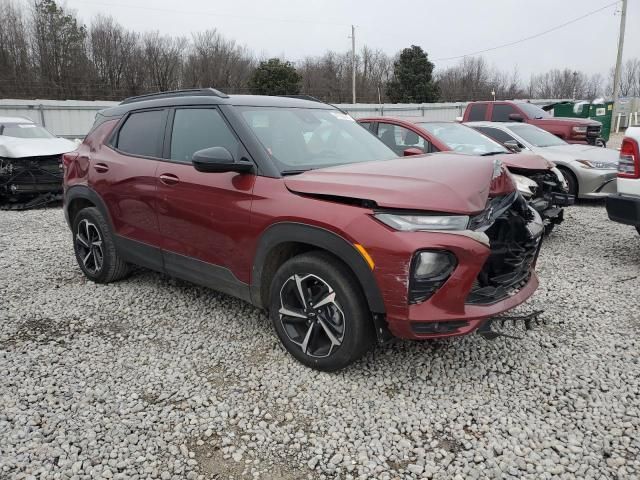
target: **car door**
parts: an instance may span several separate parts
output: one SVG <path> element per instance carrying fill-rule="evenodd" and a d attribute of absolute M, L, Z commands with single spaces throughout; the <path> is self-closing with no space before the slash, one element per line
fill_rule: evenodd
<path fill-rule="evenodd" d="M 119 249 L 126 253 L 127 258 L 150 268 L 162 269 L 162 263 L 158 222 L 155 211 L 156 195 L 156 172 L 162 152 L 167 115 L 167 109 L 150 109 L 152 110 L 133 111 L 123 118 L 109 142 L 88 152 L 90 157 L 89 184 L 104 201 L 114 228 Z"/>
<path fill-rule="evenodd" d="M 158 184 L 158 217 L 163 249 L 163 259 L 167 273 L 224 291 L 235 288 L 238 275 L 243 277 L 248 264 L 248 250 L 242 242 L 250 226 L 250 212 L 253 188 L 256 178 L 255 174 L 231 172 L 220 173 L 196 171 L 192 163 L 192 156 L 196 151 L 212 147 L 224 147 L 237 159 L 250 159 L 249 155 L 218 108 L 212 106 L 195 107 L 178 107 L 171 111 L 165 142 L 165 161 L 161 162 L 157 172 Z"/>

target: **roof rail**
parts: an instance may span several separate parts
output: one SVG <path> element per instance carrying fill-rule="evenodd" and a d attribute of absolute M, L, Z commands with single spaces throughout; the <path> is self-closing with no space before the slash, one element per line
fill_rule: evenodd
<path fill-rule="evenodd" d="M 129 97 L 122 101 L 120 105 L 133 103 L 148 100 L 168 98 L 190 96 L 215 96 L 221 98 L 228 98 L 228 95 L 213 88 L 195 88 L 193 89 L 186 89 L 152 93 Z"/>

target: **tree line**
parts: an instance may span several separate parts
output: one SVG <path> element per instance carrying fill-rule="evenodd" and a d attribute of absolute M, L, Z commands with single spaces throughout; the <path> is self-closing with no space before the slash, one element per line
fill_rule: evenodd
<path fill-rule="evenodd" d="M 213 86 L 228 93 L 306 94 L 334 103 L 351 103 L 352 53 L 328 51 L 321 56 L 309 56 L 294 62 L 279 58 L 259 59 L 250 49 L 222 35 L 215 29 L 194 33 L 189 38 L 164 35 L 157 31 L 140 33 L 126 29 L 110 16 L 95 16 L 87 27 L 75 15 L 53 0 L 37 0 L 29 9 L 10 0 L 0 0 L 0 97 L 11 98 L 90 99 L 113 100 L 150 92 L 185 88 Z M 612 93 L 612 73 L 590 75 L 569 69 L 555 69 L 523 81 L 515 70 L 507 72 L 494 68 L 483 57 L 466 57 L 453 66 L 437 70 L 421 47 L 413 45 L 393 55 L 365 46 L 360 47 L 355 58 L 357 101 L 364 103 L 411 103 L 508 98 L 572 98 L 591 99 Z M 640 96 L 640 59 L 629 59 L 624 66 L 621 82 L 621 96 Z"/>

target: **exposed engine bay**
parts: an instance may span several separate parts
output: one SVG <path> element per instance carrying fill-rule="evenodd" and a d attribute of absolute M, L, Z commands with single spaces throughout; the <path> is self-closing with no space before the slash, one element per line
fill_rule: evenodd
<path fill-rule="evenodd" d="M 20 158 L 8 158 L 0 157 L 0 209 L 21 210 L 43 206 L 62 199 L 62 182 L 63 178 L 62 163 L 62 154 L 39 156 Z"/>

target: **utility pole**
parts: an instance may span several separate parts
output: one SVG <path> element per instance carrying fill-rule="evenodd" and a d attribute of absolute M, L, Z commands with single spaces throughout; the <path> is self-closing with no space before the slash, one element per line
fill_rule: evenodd
<path fill-rule="evenodd" d="M 624 38 L 625 34 L 626 15 L 627 7 L 627 0 L 622 0 L 622 7 L 620 24 L 619 35 L 617 58 L 614 77 L 613 97 L 614 105 L 615 107 L 615 102 L 617 102 L 619 94 L 619 88 L 621 72 L 623 51 Z"/>
<path fill-rule="evenodd" d="M 355 104 L 356 102 L 356 60 L 355 37 L 355 27 L 353 24 L 351 27 L 352 53 L 352 103 Z"/>

